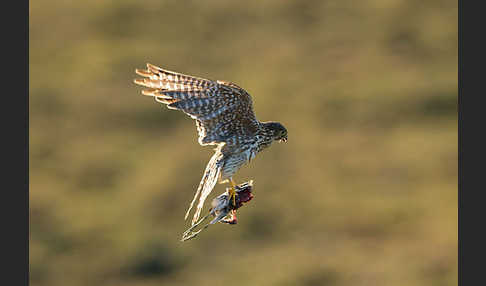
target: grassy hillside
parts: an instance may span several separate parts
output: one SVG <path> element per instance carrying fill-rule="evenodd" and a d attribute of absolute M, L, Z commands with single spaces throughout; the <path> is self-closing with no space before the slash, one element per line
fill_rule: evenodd
<path fill-rule="evenodd" d="M 107 286 L 202 285 L 457 285 L 457 1 L 366 0 L 362 1 L 133 1 L 69 1 L 30 1 L 30 280 L 32 286 L 99 285 Z M 198 145 L 194 122 L 184 114 L 167 109 L 142 94 L 133 81 L 135 68 L 143 68 L 147 62 L 172 70 L 207 78 L 233 81 L 251 93 L 258 119 L 281 121 L 289 131 L 289 142 L 272 145 L 235 176 L 238 183 L 254 179 L 254 199 L 239 211 L 239 223 L 235 226 L 216 224 L 190 242 L 177 241 L 189 223 L 182 219 L 213 150 Z M 223 185 L 217 185 L 210 199 L 224 191 Z"/>

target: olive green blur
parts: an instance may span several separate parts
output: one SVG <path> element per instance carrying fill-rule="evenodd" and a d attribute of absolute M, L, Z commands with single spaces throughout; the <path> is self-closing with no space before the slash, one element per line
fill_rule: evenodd
<path fill-rule="evenodd" d="M 457 285 L 457 182 L 458 178 L 457 97 L 458 58 L 457 1 L 382 0 L 264 1 L 236 1 L 96 0 L 74 1 L 35 0 L 30 2 L 29 47 L 30 263 L 31 286 L 72 286 L 239 285 L 288 286 L 299 285 L 439 286 Z M 234 178 L 237 184 L 254 179 L 254 199 L 238 211 L 238 225 L 217 224 L 207 229 L 195 239 L 187 242 L 178 241 L 190 222 L 183 218 L 214 148 L 198 146 L 195 122 L 182 112 L 170 110 L 141 93 L 141 88 L 133 83 L 136 68 L 145 68 L 146 62 L 171 70 L 205 78 L 232 81 L 247 90 L 253 98 L 255 112 L 259 121 L 278 121 L 289 131 L 287 143 L 275 142 L 239 171 Z M 227 185 L 217 185 L 208 199 L 204 212 L 213 198 L 222 193 Z"/>

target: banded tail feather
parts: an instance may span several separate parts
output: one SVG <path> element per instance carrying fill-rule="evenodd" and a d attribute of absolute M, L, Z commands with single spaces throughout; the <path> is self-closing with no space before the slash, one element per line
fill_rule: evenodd
<path fill-rule="evenodd" d="M 199 218 L 205 201 L 208 195 L 209 195 L 216 184 L 220 176 L 223 160 L 224 155 L 218 148 L 215 153 L 211 158 L 207 165 L 197 190 L 191 203 L 185 215 L 184 219 L 186 220 L 195 202 L 199 195 L 199 201 L 195 212 L 192 221 L 193 225 Z"/>

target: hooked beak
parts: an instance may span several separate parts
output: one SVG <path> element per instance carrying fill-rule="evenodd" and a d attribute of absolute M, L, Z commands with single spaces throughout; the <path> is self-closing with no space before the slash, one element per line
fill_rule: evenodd
<path fill-rule="evenodd" d="M 278 141 L 280 142 L 287 142 L 288 138 L 286 135 L 284 138 L 283 136 L 283 138 Z"/>

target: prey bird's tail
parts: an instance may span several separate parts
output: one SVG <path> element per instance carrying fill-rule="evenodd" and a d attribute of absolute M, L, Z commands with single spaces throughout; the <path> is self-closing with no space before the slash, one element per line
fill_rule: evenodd
<path fill-rule="evenodd" d="M 193 225 L 198 220 L 202 210 L 204 202 L 216 184 L 220 175 L 222 166 L 223 154 L 217 147 L 215 154 L 212 157 L 207 165 L 204 173 L 194 197 L 185 215 L 186 220 L 197 198 L 200 193 L 199 201 L 191 224 Z"/>

